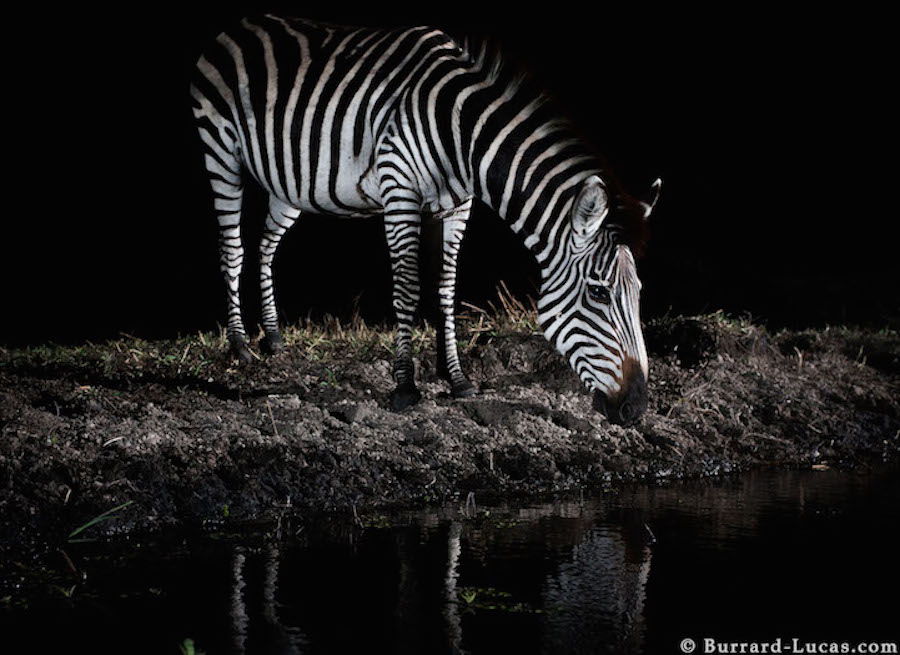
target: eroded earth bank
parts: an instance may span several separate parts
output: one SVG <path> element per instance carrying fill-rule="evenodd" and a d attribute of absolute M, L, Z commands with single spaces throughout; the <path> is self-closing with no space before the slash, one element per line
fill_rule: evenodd
<path fill-rule="evenodd" d="M 72 530 L 105 511 L 131 501 L 127 508 L 93 530 L 152 529 L 175 523 L 260 518 L 291 508 L 329 510 L 444 501 L 458 494 L 537 493 L 573 490 L 623 480 L 713 475 L 769 463 L 806 467 L 849 466 L 895 456 L 900 449 L 899 338 L 897 332 L 845 329 L 770 333 L 761 327 L 716 316 L 659 319 L 646 327 L 651 359 L 650 408 L 640 423 L 627 429 L 613 425 L 591 408 L 591 400 L 560 356 L 523 321 L 472 320 L 461 331 L 467 368 L 483 393 L 469 400 L 453 400 L 435 373 L 433 331 L 417 335 L 421 404 L 399 414 L 386 409 L 391 384 L 391 332 L 362 326 L 303 326 L 286 331 L 287 351 L 237 368 L 218 336 L 201 335 L 164 342 L 149 342 L 127 337 L 107 344 L 0 351 L 0 540 L 6 548 L 39 537 L 47 543 L 64 541 Z"/>

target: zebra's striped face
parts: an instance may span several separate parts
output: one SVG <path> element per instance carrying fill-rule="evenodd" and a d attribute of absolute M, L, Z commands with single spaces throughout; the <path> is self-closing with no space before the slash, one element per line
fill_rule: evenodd
<path fill-rule="evenodd" d="M 555 270 L 546 270 L 538 306 L 540 323 L 546 337 L 568 361 L 588 389 L 595 393 L 594 408 L 604 412 L 613 423 L 628 424 L 637 419 L 647 407 L 648 360 L 639 315 L 640 282 L 631 249 L 621 242 L 613 230 L 600 228 L 606 213 L 604 208 L 592 229 L 583 230 L 574 218 L 567 254 Z"/>

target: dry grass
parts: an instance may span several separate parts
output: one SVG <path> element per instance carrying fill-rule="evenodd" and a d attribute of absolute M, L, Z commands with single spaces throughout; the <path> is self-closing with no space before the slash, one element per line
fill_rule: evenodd
<path fill-rule="evenodd" d="M 227 353 L 228 344 L 224 327 L 214 332 L 201 332 L 168 340 L 147 340 L 124 333 L 114 340 L 70 346 L 51 343 L 21 348 L 0 348 L 0 367 L 56 370 L 69 369 L 90 370 L 105 376 L 132 376 L 150 374 L 203 378 L 237 370 Z M 360 360 L 391 359 L 395 351 L 395 329 L 391 326 L 380 324 L 368 325 L 357 313 L 348 323 L 330 316 L 321 321 L 301 320 L 297 324 L 285 326 L 282 332 L 286 346 L 296 354 L 298 350 L 311 361 L 326 363 L 338 357 Z M 458 319 L 458 342 L 464 351 L 472 350 L 476 343 L 507 334 L 537 332 L 537 313 L 533 303 L 525 304 L 513 296 L 502 282 L 497 293 L 498 303 L 489 303 L 488 310 L 466 303 Z M 413 331 L 413 350 L 417 354 L 435 347 L 436 331 L 432 325 L 422 324 Z M 254 348 L 262 336 L 261 329 L 252 340 Z"/>
<path fill-rule="evenodd" d="M 691 368 L 711 355 L 728 358 L 753 354 L 792 358 L 792 367 L 799 371 L 807 368 L 810 357 L 818 351 L 841 351 L 843 355 L 887 373 L 897 373 L 900 338 L 895 330 L 869 330 L 847 327 L 770 333 L 762 326 L 717 312 L 697 317 L 662 317 L 649 321 L 645 330 L 650 355 L 659 364 L 673 357 L 683 367 Z M 127 378 L 153 376 L 181 379 L 221 379 L 224 374 L 241 377 L 240 369 L 228 354 L 228 345 L 224 329 L 153 342 L 126 334 L 105 343 L 62 346 L 53 343 L 15 349 L 0 348 L 0 368 L 54 371 L 88 371 L 101 378 Z M 357 314 L 348 322 L 332 317 L 316 322 L 306 319 L 282 329 L 288 356 L 326 365 L 338 360 L 360 362 L 392 359 L 395 351 L 395 329 L 385 324 L 369 325 Z M 465 302 L 457 321 L 458 343 L 463 354 L 487 345 L 496 339 L 512 335 L 540 334 L 534 301 L 519 301 L 502 282 L 497 291 L 497 299 L 483 308 Z M 414 353 L 435 352 L 436 332 L 433 326 L 422 324 L 413 331 Z M 260 331 L 253 340 L 254 349 L 262 335 Z"/>

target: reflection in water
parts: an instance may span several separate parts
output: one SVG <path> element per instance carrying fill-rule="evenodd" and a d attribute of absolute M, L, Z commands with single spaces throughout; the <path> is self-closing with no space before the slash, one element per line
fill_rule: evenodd
<path fill-rule="evenodd" d="M 546 606 L 549 610 L 544 638 L 545 650 L 550 652 L 565 644 L 567 652 L 574 654 L 640 652 L 643 641 L 643 610 L 646 584 L 650 569 L 651 551 L 649 547 L 628 541 L 628 533 L 604 529 L 593 529 L 585 533 L 585 540 L 574 547 L 570 560 L 559 567 L 559 572 L 548 577 L 544 594 Z"/>
<path fill-rule="evenodd" d="M 266 652 L 282 655 L 299 655 L 304 652 L 302 645 L 305 641 L 303 633 L 297 626 L 284 626 L 278 615 L 277 597 L 280 559 L 280 550 L 276 544 L 270 543 L 253 559 L 258 559 L 262 567 L 261 607 L 258 614 L 259 620 L 255 627 L 263 633 L 260 638 L 261 642 L 266 644 Z M 248 634 L 251 626 L 248 604 L 252 604 L 247 595 L 247 586 L 245 579 L 247 568 L 247 560 L 246 549 L 241 546 L 234 546 L 233 551 L 231 602 L 231 628 L 233 653 L 240 655 L 255 651 L 247 649 Z"/>
<path fill-rule="evenodd" d="M 643 603 L 651 556 L 647 531 L 626 526 L 596 526 L 595 508 L 572 504 L 535 506 L 518 511 L 497 507 L 498 518 L 466 518 L 467 512 L 424 528 L 412 514 L 402 517 L 406 524 L 372 531 L 374 535 L 393 532 L 393 539 L 367 541 L 365 532 L 350 549 L 352 559 L 374 554 L 381 560 L 382 573 L 397 580 L 390 614 L 392 618 L 391 653 L 419 653 L 428 644 L 428 652 L 465 653 L 467 620 L 477 624 L 520 619 L 542 624 L 541 651 L 553 652 L 562 647 L 569 653 L 640 652 L 643 635 Z M 317 575 L 285 576 L 280 573 L 282 559 L 303 546 L 270 542 L 254 550 L 242 545 L 232 545 L 230 607 L 231 652 L 242 655 L 261 651 L 287 655 L 324 650 L 319 648 L 308 649 L 303 620 L 294 625 L 280 613 L 279 586 L 317 585 Z M 529 551 L 541 542 L 547 544 L 550 567 L 531 594 L 519 588 L 522 581 L 533 577 Z M 459 583 L 467 568 L 472 569 L 474 583 L 491 574 L 499 557 L 510 568 L 508 580 L 483 585 Z M 340 607 L 310 607 L 304 620 L 320 624 L 328 611 L 342 612 Z M 425 612 L 436 607 L 443 619 L 437 635 L 423 635 L 430 621 Z M 330 635 L 339 642 L 347 635 Z M 395 561 L 394 571 L 385 563 Z M 347 595 L 360 590 L 347 588 Z"/>
<path fill-rule="evenodd" d="M 233 637 L 233 648 L 235 653 L 245 654 L 245 644 L 249 620 L 244 599 L 244 589 L 246 585 L 244 581 L 244 567 L 246 558 L 242 547 L 236 547 L 233 554 L 232 575 L 231 610 L 231 633 Z"/>
<path fill-rule="evenodd" d="M 767 535 L 780 521 L 795 526 L 808 514 L 835 513 L 869 485 L 857 478 L 840 474 L 758 472 L 742 476 L 738 481 L 700 482 L 653 487 L 636 485 L 581 502 L 560 502 L 522 507 L 503 505 L 475 510 L 471 496 L 463 508 L 447 507 L 432 513 L 407 513 L 392 517 L 390 527 L 321 535 L 317 538 L 353 541 L 337 565 L 373 570 L 360 578 L 350 575 L 343 593 L 357 597 L 361 603 L 353 609 L 368 615 L 368 636 L 394 653 L 469 653 L 506 651 L 554 653 L 639 653 L 647 651 L 647 596 L 656 549 L 674 550 L 687 566 L 702 566 L 702 558 L 749 548 L 747 541 Z M 287 634 L 301 635 L 309 625 L 311 652 L 333 652 L 361 642 L 320 626 L 330 613 L 347 609 L 339 595 L 323 607 L 308 606 L 289 627 L 282 626 L 275 601 L 280 557 L 294 558 L 303 546 L 287 544 L 280 550 L 270 545 L 266 561 L 265 606 L 257 616 Z M 309 571 L 322 562 L 312 557 L 299 578 L 280 581 L 281 585 L 311 584 L 314 596 L 329 597 L 315 586 L 327 583 Z M 389 607 L 393 628 L 389 633 L 377 628 L 380 609 Z M 246 634 L 247 610 L 233 612 L 235 634 Z M 665 570 L 655 576 L 671 578 L 681 562 L 663 558 Z M 295 648 L 276 652 L 299 653 L 306 639 L 288 642 Z M 734 575 L 746 574 L 747 565 L 738 558 Z M 656 531 L 662 531 L 664 543 L 655 544 Z M 686 543 L 695 554 L 688 558 L 682 548 Z M 687 598 L 695 594 L 690 589 L 678 593 Z M 392 594 L 383 585 L 392 579 Z"/>
<path fill-rule="evenodd" d="M 814 639 L 889 639 L 894 617 L 872 588 L 897 589 L 900 572 L 890 539 L 879 538 L 900 519 L 900 490 L 891 471 L 865 476 L 829 472 L 757 472 L 731 479 L 655 486 L 629 486 L 585 500 L 529 505 L 450 505 L 428 511 L 343 520 L 297 516 L 284 518 L 284 533 L 253 533 L 227 538 L 198 537 L 112 556 L 99 545 L 85 544 L 77 555 L 90 580 L 63 610 L 27 613 L 15 625 L 38 635 L 50 620 L 66 625 L 66 646 L 78 646 L 78 627 L 89 646 L 101 626 L 120 626 L 128 652 L 174 652 L 186 636 L 207 653 L 307 655 L 313 653 L 638 653 L 676 652 L 681 637 L 726 636 L 741 639 L 805 636 Z M 134 637 L 151 624 L 157 627 L 136 645 Z"/>
<path fill-rule="evenodd" d="M 458 564 L 461 551 L 461 539 L 462 527 L 459 521 L 452 521 L 450 525 L 448 543 L 448 550 L 447 571 L 445 581 L 444 614 L 450 652 L 454 654 L 461 653 L 462 631 L 458 602 Z"/>

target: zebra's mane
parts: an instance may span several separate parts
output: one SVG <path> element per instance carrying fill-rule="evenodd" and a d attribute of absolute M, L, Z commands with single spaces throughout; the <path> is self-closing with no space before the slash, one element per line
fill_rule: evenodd
<path fill-rule="evenodd" d="M 644 254 L 650 235 L 649 221 L 644 217 L 644 208 L 639 201 L 629 194 L 606 160 L 593 145 L 591 140 L 584 135 L 582 129 L 567 116 L 557 98 L 539 83 L 526 68 L 508 58 L 499 42 L 489 38 L 451 35 L 472 69 L 480 69 L 485 80 L 493 84 L 503 84 L 505 88 L 514 88 L 530 87 L 529 91 L 554 114 L 553 124 L 564 134 L 582 143 L 586 151 L 594 158 L 606 187 L 610 201 L 610 211 L 604 225 L 618 242 L 629 247 L 635 257 L 639 258 Z"/>
<path fill-rule="evenodd" d="M 638 201 L 620 188 L 619 192 L 611 194 L 612 204 L 609 219 L 608 228 L 612 231 L 619 242 L 629 247 L 636 259 L 644 255 L 650 236 L 650 227 L 649 222 L 644 216 L 644 210 Z"/>

